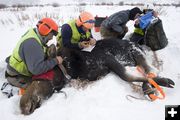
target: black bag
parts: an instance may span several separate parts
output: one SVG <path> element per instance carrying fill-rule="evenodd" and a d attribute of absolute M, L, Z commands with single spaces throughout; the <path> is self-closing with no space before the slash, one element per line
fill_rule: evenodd
<path fill-rule="evenodd" d="M 144 40 L 146 45 L 152 49 L 154 51 L 162 49 L 166 47 L 168 43 L 168 40 L 166 36 L 163 28 L 162 21 L 159 19 L 157 19 L 157 20 L 151 23 L 147 28 L 146 33 L 145 31 L 145 36 Z"/>

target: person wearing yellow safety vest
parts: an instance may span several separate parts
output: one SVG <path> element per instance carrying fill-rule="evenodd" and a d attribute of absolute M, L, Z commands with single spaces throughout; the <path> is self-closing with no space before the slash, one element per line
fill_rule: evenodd
<path fill-rule="evenodd" d="M 31 28 L 22 36 L 20 40 L 17 44 L 11 55 L 11 56 L 6 59 L 7 64 L 7 68 L 5 76 L 10 84 L 17 87 L 24 88 L 31 82 L 31 77 L 34 75 L 38 75 L 44 73 L 45 73 L 50 70 L 58 64 L 61 64 L 63 60 L 59 55 L 55 58 L 49 59 L 45 59 L 46 57 L 46 48 L 47 48 L 46 44 L 50 39 L 51 41 L 52 37 L 57 35 L 58 31 L 58 26 L 56 22 L 50 18 L 43 18 L 38 22 L 37 27 L 38 28 Z"/>
<path fill-rule="evenodd" d="M 139 22 L 140 22 L 138 17 L 135 21 L 134 27 L 135 27 L 134 31 L 131 37 L 130 36 L 130 41 L 134 42 L 135 43 L 140 45 L 144 45 L 145 44 L 144 39 L 145 32 L 147 27 L 146 27 L 143 29 L 140 28 Z M 153 11 L 153 15 L 154 17 L 158 17 L 158 16 L 157 12 L 152 9 L 143 9 L 143 13 L 139 16 L 142 16 L 151 11 Z"/>
<path fill-rule="evenodd" d="M 61 46 L 73 49 L 76 49 L 81 50 L 81 49 L 89 47 L 89 45 L 94 45 L 96 44 L 96 40 L 92 37 L 91 30 L 93 28 L 95 21 L 95 20 L 92 14 L 88 12 L 82 12 L 77 19 L 71 20 L 67 23 L 63 25 L 62 24 L 61 30 L 58 35 L 57 38 L 58 44 Z"/>

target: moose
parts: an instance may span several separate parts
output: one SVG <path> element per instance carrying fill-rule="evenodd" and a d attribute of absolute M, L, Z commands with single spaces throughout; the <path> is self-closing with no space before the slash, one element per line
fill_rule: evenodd
<path fill-rule="evenodd" d="M 115 38 L 111 38 L 109 39 L 105 39 L 97 41 L 96 45 L 91 52 L 84 51 L 74 50 L 67 48 L 63 48 L 57 51 L 57 54 L 63 56 L 64 60 L 62 65 L 65 67 L 66 71 L 71 77 L 73 79 L 78 79 L 82 80 L 94 81 L 98 79 L 99 77 L 104 76 L 110 72 L 113 72 L 119 76 L 123 80 L 130 82 L 143 82 L 142 88 L 146 90 L 147 89 L 152 89 L 149 86 L 148 80 L 145 76 L 140 77 L 131 75 L 126 71 L 125 66 L 139 66 L 144 69 L 146 74 L 150 73 L 152 69 L 148 64 L 142 51 L 137 45 L 127 40 L 123 40 Z M 23 114 L 27 115 L 33 113 L 36 108 L 40 107 L 42 101 L 50 97 L 53 93 L 55 89 L 61 90 L 67 84 L 67 80 L 62 72 L 58 66 L 53 69 L 54 73 L 54 76 L 52 80 L 43 80 L 38 78 L 34 80 L 31 84 L 27 89 L 25 93 L 21 98 L 20 103 L 20 107 Z M 164 87 L 172 88 L 175 84 L 171 79 L 163 77 L 157 76 L 153 79 L 157 84 Z"/>

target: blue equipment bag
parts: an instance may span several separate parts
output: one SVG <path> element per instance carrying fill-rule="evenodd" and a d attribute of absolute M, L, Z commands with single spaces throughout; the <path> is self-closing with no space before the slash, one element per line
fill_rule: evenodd
<path fill-rule="evenodd" d="M 145 14 L 146 15 L 141 16 L 139 20 L 140 20 L 140 23 L 139 24 L 141 29 L 144 29 L 145 28 L 149 25 L 151 21 L 154 17 L 153 16 L 153 11 L 151 11 Z"/>

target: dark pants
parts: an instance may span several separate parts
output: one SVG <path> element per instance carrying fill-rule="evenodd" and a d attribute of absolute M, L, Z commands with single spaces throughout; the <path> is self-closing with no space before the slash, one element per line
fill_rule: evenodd
<path fill-rule="evenodd" d="M 16 87 L 23 88 L 27 88 L 27 86 L 29 86 L 31 84 L 32 80 L 32 79 L 33 78 L 22 75 L 16 73 L 11 71 L 8 69 L 7 68 L 5 75 L 6 78 L 8 82 L 12 85 Z"/>
<path fill-rule="evenodd" d="M 144 41 L 144 36 L 136 33 L 133 33 L 131 37 L 130 36 L 130 41 L 140 45 L 144 45 L 145 44 Z"/>
<path fill-rule="evenodd" d="M 120 33 L 110 29 L 105 28 L 107 27 L 102 26 L 100 27 L 100 31 L 101 37 L 103 37 L 105 39 L 113 38 L 117 38 L 121 39 L 125 36 L 126 32 L 122 33 Z"/>

